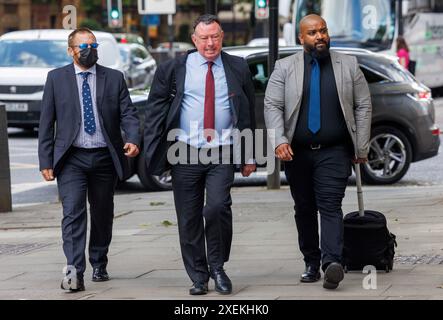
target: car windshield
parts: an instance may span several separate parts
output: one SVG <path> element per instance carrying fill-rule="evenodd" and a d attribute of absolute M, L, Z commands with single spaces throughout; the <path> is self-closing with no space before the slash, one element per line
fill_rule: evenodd
<path fill-rule="evenodd" d="M 67 53 L 67 42 L 62 40 L 58 41 L 50 40 L 4 40 L 0 42 L 0 67 L 21 67 L 48 68 L 59 67 L 70 63 L 72 60 Z"/>

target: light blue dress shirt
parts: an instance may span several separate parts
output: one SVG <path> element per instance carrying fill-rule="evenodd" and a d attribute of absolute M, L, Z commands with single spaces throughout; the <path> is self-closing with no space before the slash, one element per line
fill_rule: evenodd
<path fill-rule="evenodd" d="M 219 146 L 232 144 L 232 140 L 231 136 L 233 127 L 233 123 L 232 110 L 230 106 L 227 82 L 222 60 L 220 55 L 214 62 L 212 69 L 214 77 L 215 89 L 215 130 L 217 133 L 217 137 L 209 142 L 203 136 L 206 75 L 208 70 L 208 65 L 206 59 L 197 52 L 188 55 L 186 63 L 186 75 L 184 87 L 184 95 L 182 101 L 180 116 L 180 128 L 183 132 L 178 136 L 178 140 L 197 148 L 211 148 Z"/>
<path fill-rule="evenodd" d="M 107 145 L 103 135 L 99 121 L 99 117 L 97 108 L 96 91 L 96 64 L 87 70 L 83 71 L 78 66 L 74 64 L 78 90 L 80 104 L 81 108 L 80 112 L 81 116 L 81 124 L 80 129 L 76 138 L 73 143 L 74 147 L 85 148 L 91 148 L 106 147 Z M 88 72 L 92 73 L 88 76 L 87 80 L 90 87 L 92 99 L 93 111 L 96 124 L 96 132 L 92 135 L 87 134 L 84 129 L 84 118 L 83 107 L 82 90 L 83 78 L 80 72 Z"/>

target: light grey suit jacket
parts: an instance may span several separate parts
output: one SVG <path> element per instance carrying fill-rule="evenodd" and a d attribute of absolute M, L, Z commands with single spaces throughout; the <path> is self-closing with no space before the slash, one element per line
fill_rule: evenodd
<path fill-rule="evenodd" d="M 288 57 L 276 61 L 275 68 L 268 82 L 264 100 L 264 117 L 271 143 L 274 148 L 283 143 L 291 143 L 295 131 L 302 99 L 304 72 L 304 55 L 302 51 Z M 330 50 L 331 58 L 340 104 L 348 130 L 352 139 L 356 156 L 363 158 L 367 157 L 369 148 L 372 108 L 368 85 L 355 57 Z"/>

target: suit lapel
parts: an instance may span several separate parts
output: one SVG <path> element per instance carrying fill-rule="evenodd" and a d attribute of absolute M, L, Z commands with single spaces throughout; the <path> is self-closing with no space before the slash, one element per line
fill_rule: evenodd
<path fill-rule="evenodd" d="M 234 114 L 234 123 L 236 126 L 239 116 L 239 107 L 237 103 L 235 102 L 239 101 L 235 98 L 238 94 L 235 89 L 236 87 L 236 79 L 235 75 L 232 70 L 228 55 L 222 51 L 221 55 L 223 63 L 223 66 L 227 83 L 228 90 L 229 100 L 230 105 L 233 110 Z"/>
<path fill-rule="evenodd" d="M 186 62 L 188 54 L 196 50 L 191 50 L 185 55 L 178 57 L 175 62 L 173 68 L 171 72 L 171 79 L 165 79 L 168 80 L 172 80 L 172 77 L 175 77 L 176 85 L 176 95 L 169 107 L 168 115 L 166 120 L 166 124 L 167 128 L 175 126 L 179 116 L 179 110 L 181 103 L 184 91 L 184 87 L 186 72 Z M 167 92 L 168 100 L 170 97 L 171 92 Z"/>
<path fill-rule="evenodd" d="M 330 53 L 331 57 L 331 61 L 333 68 L 334 75 L 336 83 L 337 92 L 339 97 L 340 104 L 343 112 L 344 114 L 343 103 L 344 99 L 343 98 L 343 91 L 344 87 L 343 84 L 343 67 L 341 59 L 339 55 L 335 52 L 331 50 Z"/>
<path fill-rule="evenodd" d="M 304 69 L 304 57 L 303 51 L 294 55 L 294 66 L 293 64 L 294 71 L 290 74 L 289 78 L 289 84 L 295 85 L 295 97 L 294 103 L 290 106 L 286 106 L 290 108 L 289 111 L 289 117 L 291 117 L 294 112 L 297 108 L 300 103 L 303 91 Z"/>
<path fill-rule="evenodd" d="M 97 106 L 97 110 L 101 115 L 101 109 L 103 101 L 106 77 L 105 72 L 99 65 L 96 65 L 96 96 L 97 102 L 96 100 Z"/>
<path fill-rule="evenodd" d="M 184 88 L 186 73 L 186 59 L 182 59 L 176 63 L 175 71 L 172 72 L 175 72 L 176 80 L 176 85 L 177 93 L 182 93 L 184 92 Z"/>
<path fill-rule="evenodd" d="M 75 102 L 74 103 L 74 108 L 73 113 L 74 111 L 75 117 L 79 120 L 81 120 L 81 109 L 79 93 L 75 71 L 74 66 L 73 64 L 70 64 L 68 68 L 66 68 L 67 75 L 69 87 L 69 92 L 71 96 L 71 101 Z"/>
<path fill-rule="evenodd" d="M 301 97 L 302 95 L 303 90 L 304 70 L 304 56 L 302 51 L 301 53 L 296 55 L 295 68 L 295 72 L 294 72 L 291 80 L 293 80 L 296 85 L 296 90 L 297 97 Z"/>

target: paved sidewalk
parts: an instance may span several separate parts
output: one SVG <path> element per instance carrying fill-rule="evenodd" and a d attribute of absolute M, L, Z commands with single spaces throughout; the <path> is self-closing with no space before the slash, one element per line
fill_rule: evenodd
<path fill-rule="evenodd" d="M 17 208 L 14 212 L 0 215 L 0 299 L 274 299 L 443 299 L 443 186 L 421 187 L 365 187 L 366 208 L 386 213 L 390 230 L 397 235 L 396 262 L 392 273 L 377 272 L 377 290 L 365 290 L 362 284 L 366 273 L 348 273 L 336 291 L 323 290 L 321 281 L 313 284 L 301 284 L 298 277 L 305 267 L 297 244 L 297 235 L 288 187 L 284 186 L 281 190 L 269 191 L 264 187 L 242 187 L 233 189 L 234 236 L 230 260 L 225 266 L 234 286 L 233 295 L 221 296 L 213 291 L 214 282 L 210 282 L 210 294 L 200 297 L 192 297 L 187 294 L 191 284 L 184 270 L 181 258 L 172 193 L 135 193 L 115 196 L 116 210 L 113 241 L 110 249 L 108 270 L 113 280 L 102 283 L 90 282 L 91 268 L 88 264 L 85 276 L 86 292 L 70 294 L 59 289 L 65 260 L 62 252 L 60 226 L 62 206 L 58 203 Z M 355 185 L 347 188 L 343 209 L 345 213 L 356 209 Z"/>

